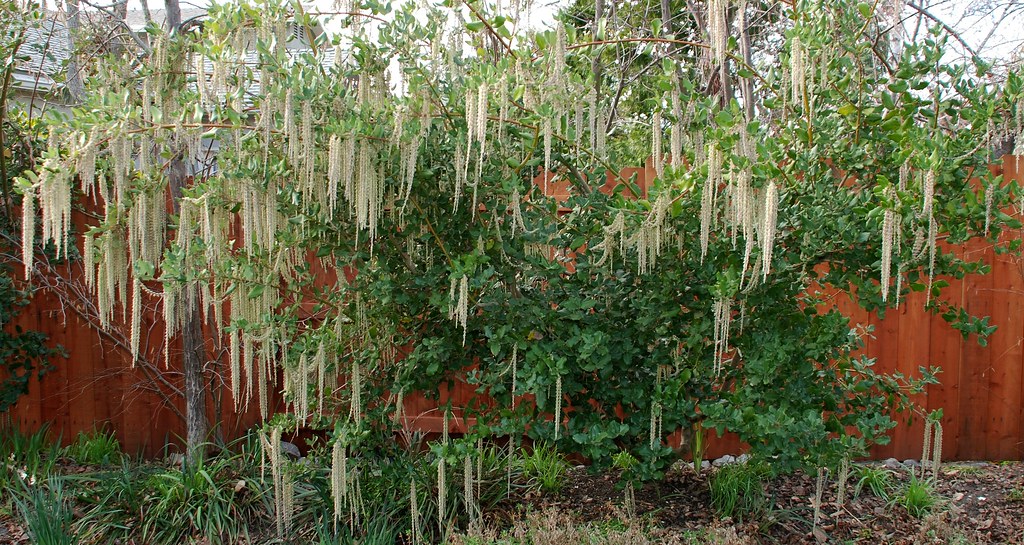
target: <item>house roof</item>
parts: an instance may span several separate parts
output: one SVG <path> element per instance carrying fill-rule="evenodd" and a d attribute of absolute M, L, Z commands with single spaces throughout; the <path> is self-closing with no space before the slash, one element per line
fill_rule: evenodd
<path fill-rule="evenodd" d="M 66 63 L 70 56 L 70 49 L 67 29 L 62 22 L 49 18 L 26 27 L 24 43 L 18 52 L 25 58 L 18 62 L 13 73 L 12 82 L 15 88 L 32 91 L 33 90 L 44 92 L 50 91 L 59 86 L 57 82 L 63 80 L 62 74 Z"/>

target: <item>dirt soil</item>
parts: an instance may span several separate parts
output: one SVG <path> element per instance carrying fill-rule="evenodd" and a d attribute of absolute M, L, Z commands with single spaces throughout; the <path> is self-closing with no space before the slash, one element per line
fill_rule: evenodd
<path fill-rule="evenodd" d="M 727 524 L 733 525 L 739 535 L 754 543 L 807 544 L 831 543 L 852 544 L 1024 544 L 1024 463 L 973 463 L 951 463 L 942 467 L 934 488 L 939 498 L 938 505 L 922 518 L 913 517 L 902 505 L 873 496 L 867 488 L 854 498 L 855 476 L 851 470 L 846 503 L 841 507 L 836 505 L 836 488 L 834 478 L 823 494 L 822 518 L 816 530 L 812 528 L 816 477 L 799 473 L 774 479 L 765 485 L 771 507 L 759 520 L 739 522 L 718 520 L 712 509 L 708 483 L 708 469 L 699 477 L 689 466 L 670 473 L 663 482 L 648 485 L 635 491 L 637 516 L 648 518 L 653 526 L 683 532 Z M 570 470 L 563 490 L 558 496 L 533 498 L 534 507 L 564 509 L 581 522 L 613 519 L 623 515 L 623 491 L 618 487 L 616 475 L 593 475 L 581 466 Z M 910 468 L 898 463 L 893 471 L 891 496 L 896 496 L 910 478 Z"/>

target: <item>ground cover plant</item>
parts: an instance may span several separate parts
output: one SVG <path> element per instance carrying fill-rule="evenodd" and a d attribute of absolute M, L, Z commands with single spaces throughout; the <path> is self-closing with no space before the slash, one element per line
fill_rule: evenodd
<path fill-rule="evenodd" d="M 917 292 L 962 335 L 983 340 L 993 327 L 941 298 L 945 279 L 987 270 L 951 248 L 981 236 L 1003 251 L 1018 251 L 1019 241 L 1002 238 L 1024 193 L 987 168 L 1020 133 L 1024 82 L 1016 71 L 998 75 L 982 58 L 947 63 L 945 33 L 938 27 L 906 42 L 888 31 L 890 15 L 853 1 L 770 4 L 710 0 L 685 17 L 604 11 L 603 3 L 573 5 L 547 30 L 519 31 L 521 5 L 360 2 L 328 14 L 310 13 L 297 3 L 216 3 L 200 24 L 148 29 L 147 47 L 118 49 L 84 66 L 86 94 L 70 118 L 52 119 L 49 145 L 17 182 L 23 198 L 22 257 L 29 279 L 40 244 L 51 244 L 56 257 L 81 256 L 77 271 L 94 294 L 103 328 L 127 323 L 132 357 L 159 360 L 161 343 L 141 342 L 154 316 L 163 317 L 164 348 L 180 340 L 189 432 L 186 468 L 145 478 L 166 518 L 140 520 L 146 539 L 177 540 L 187 531 L 240 538 L 244 519 L 231 511 L 250 485 L 217 481 L 246 461 L 204 462 L 207 385 L 221 383 L 235 405 L 258 404 L 268 422 L 257 447 L 270 496 L 255 492 L 244 505 L 274 513 L 273 531 L 283 538 L 313 519 L 320 539 L 441 540 L 456 529 L 480 523 L 488 447 L 506 444 L 515 459 L 523 435 L 554 450 L 526 448 L 523 463 L 507 465 L 550 490 L 561 484 L 547 452 L 574 454 L 595 470 L 618 468 L 628 497 L 643 483 L 663 479 L 685 449 L 698 453 L 706 433 L 734 431 L 777 476 L 800 470 L 817 477 L 812 529 L 819 525 L 824 477 L 888 438 L 893 409 L 909 409 L 908 396 L 934 380 L 934 368 L 910 376 L 877 374 L 870 359 L 856 354 L 864 334 L 825 302 L 836 291 L 881 314 Z M 437 399 L 446 429 L 422 454 L 393 442 L 404 421 L 404 396 L 420 392 Z M 282 439 L 289 430 L 313 428 L 325 434 L 308 465 L 289 457 Z M 480 396 L 460 406 L 442 393 L 461 380 L 476 387 Z M 649 158 L 656 177 L 642 187 L 622 171 Z M 90 211 L 83 233 L 72 233 L 70 218 L 75 207 Z M 274 390 L 288 402 L 288 414 L 269 415 Z M 717 494 L 722 511 L 738 512 L 728 494 Z M 318 34 L 326 17 L 342 30 Z M 450 435 L 448 422 L 458 419 L 466 432 Z M 137 490 L 118 490 L 109 497 L 135 497 Z M 207 344 L 219 353 L 205 366 Z"/>
<path fill-rule="evenodd" d="M 680 463 L 658 482 L 637 484 L 631 514 L 615 473 L 593 473 L 578 465 L 564 471 L 559 492 L 542 491 L 537 481 L 520 471 L 532 453 L 518 448 L 485 447 L 492 459 L 483 466 L 478 518 L 472 520 L 458 491 L 448 496 L 453 522 L 445 540 L 425 525 L 418 530 L 410 526 L 410 499 L 400 487 L 414 470 L 419 513 L 426 519 L 437 516 L 434 492 L 437 484 L 430 453 L 397 451 L 386 454 L 394 463 L 371 469 L 362 479 L 361 499 L 368 507 L 356 531 L 334 519 L 330 477 L 332 460 L 325 450 L 295 461 L 295 484 L 290 532 L 284 539 L 278 537 L 272 472 L 260 465 L 258 429 L 247 438 L 210 457 L 202 466 L 182 467 L 180 457 L 149 461 L 124 457 L 118 466 L 82 466 L 66 455 L 51 441 L 39 441 L 36 452 L 57 454 L 53 462 L 32 477 L 18 477 L 5 492 L 11 503 L 0 507 L 0 539 L 5 543 L 380 543 L 437 542 L 481 545 L 659 543 L 709 544 L 774 543 L 818 543 L 822 535 L 828 543 L 943 544 L 956 543 L 991 544 L 1021 543 L 1024 505 L 1013 492 L 1024 486 L 1024 467 L 1019 463 L 948 464 L 926 485 L 934 502 L 928 511 L 915 512 L 914 502 L 890 501 L 868 494 L 841 500 L 838 479 L 830 476 L 820 498 L 815 491 L 815 476 L 801 472 L 771 476 L 762 465 L 736 462 L 699 473 Z M 751 486 L 762 487 L 756 509 L 723 513 L 715 503 L 723 488 L 731 487 L 742 505 Z M 890 485 L 908 499 L 918 478 L 914 464 L 896 464 L 890 471 Z M 814 501 L 820 501 L 820 519 L 814 523 Z M 8 460 L 14 452 L 8 444 L 0 453 Z"/>

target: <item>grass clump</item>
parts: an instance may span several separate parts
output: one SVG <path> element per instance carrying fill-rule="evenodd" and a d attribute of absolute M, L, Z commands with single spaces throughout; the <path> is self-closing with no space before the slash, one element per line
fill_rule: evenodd
<path fill-rule="evenodd" d="M 27 491 L 37 483 L 43 484 L 53 472 L 55 464 L 60 454 L 60 448 L 48 439 L 48 426 L 44 425 L 34 433 L 26 434 L 9 422 L 5 424 L 0 424 L 0 490 L 12 492 L 10 493 L 0 493 L 0 510 L 11 512 L 14 507 L 13 501 L 17 493 Z"/>
<path fill-rule="evenodd" d="M 258 458 L 249 453 L 234 454 L 226 451 L 201 463 L 183 468 L 134 463 L 127 457 L 119 456 L 118 466 L 97 471 L 68 475 L 65 479 L 75 492 L 77 501 L 84 515 L 75 524 L 82 543 L 137 542 L 151 544 L 174 544 L 199 541 L 206 543 L 240 543 L 250 539 L 250 529 L 264 530 L 271 519 L 272 496 L 260 474 Z"/>
<path fill-rule="evenodd" d="M 64 454 L 80 465 L 99 466 L 106 466 L 118 463 L 123 455 L 120 444 L 112 432 L 95 430 L 90 433 L 81 432 L 76 436 L 75 441 L 64 450 Z"/>
<path fill-rule="evenodd" d="M 740 463 L 723 466 L 712 474 L 710 481 L 710 490 L 713 507 L 720 517 L 729 517 L 740 521 L 758 517 L 763 514 L 767 506 L 767 498 L 763 485 L 769 474 L 769 469 L 767 465 L 753 461 L 746 463 Z"/>
<path fill-rule="evenodd" d="M 54 479 L 45 484 L 41 482 L 34 485 L 22 482 L 22 494 L 14 499 L 33 544 L 40 545 L 72 545 L 80 542 L 72 531 L 73 511 L 60 480 Z"/>
<path fill-rule="evenodd" d="M 868 490 L 875 496 L 884 500 L 888 500 L 892 484 L 892 472 L 884 467 L 865 465 L 857 467 L 856 472 L 856 477 L 855 496 L 859 496 L 864 489 Z"/>
<path fill-rule="evenodd" d="M 939 497 L 935 492 L 931 480 L 919 478 L 915 476 L 912 476 L 900 493 L 895 498 L 895 502 L 905 508 L 913 517 L 920 518 L 929 513 L 932 509 L 939 501 Z"/>
<path fill-rule="evenodd" d="M 520 461 L 522 478 L 527 482 L 529 486 L 534 487 L 546 493 L 556 493 L 561 490 L 564 483 L 564 477 L 569 467 L 563 456 L 552 446 L 542 443 L 534 444 L 531 451 L 527 454 L 522 454 Z"/>

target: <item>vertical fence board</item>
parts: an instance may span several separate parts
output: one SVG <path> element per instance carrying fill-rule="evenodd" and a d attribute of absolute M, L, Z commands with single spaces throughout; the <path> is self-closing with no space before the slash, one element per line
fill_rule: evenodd
<path fill-rule="evenodd" d="M 895 370 L 906 376 L 918 376 L 918 367 L 927 366 L 931 357 L 929 315 L 923 308 L 924 298 L 920 293 L 915 293 L 902 303 L 900 308 L 890 310 L 885 321 L 895 321 L 899 323 L 899 328 L 892 340 L 899 346 Z M 899 450 L 900 459 L 920 457 L 923 438 L 923 421 L 919 418 L 914 418 L 907 424 L 898 426 L 894 431 L 892 445 Z M 926 392 L 914 400 L 923 407 L 928 407 L 930 392 Z"/>
<path fill-rule="evenodd" d="M 992 275 L 993 279 L 993 294 L 992 323 L 999 328 L 989 339 L 992 369 L 989 379 L 986 436 L 987 441 L 985 457 L 989 459 L 1005 459 L 1019 457 L 1017 432 L 1020 428 L 1021 380 L 1020 364 L 1022 360 L 1021 341 L 1022 318 L 1021 281 L 1014 259 L 1006 255 L 999 255 L 994 258 Z"/>
<path fill-rule="evenodd" d="M 992 356 L 990 347 L 981 347 L 976 338 L 972 336 L 963 344 L 963 357 L 960 375 L 961 402 L 960 409 L 960 452 L 962 456 L 972 459 L 983 458 L 986 454 L 989 429 L 987 416 L 990 378 L 992 374 Z M 985 276 L 973 275 L 969 276 L 966 285 L 966 294 L 965 307 L 968 313 L 977 316 L 990 316 L 993 308 L 992 292 L 993 286 L 993 278 L 990 274 Z M 984 258 L 991 264 L 992 251 L 989 245 L 971 243 L 964 254 L 971 259 Z"/>

